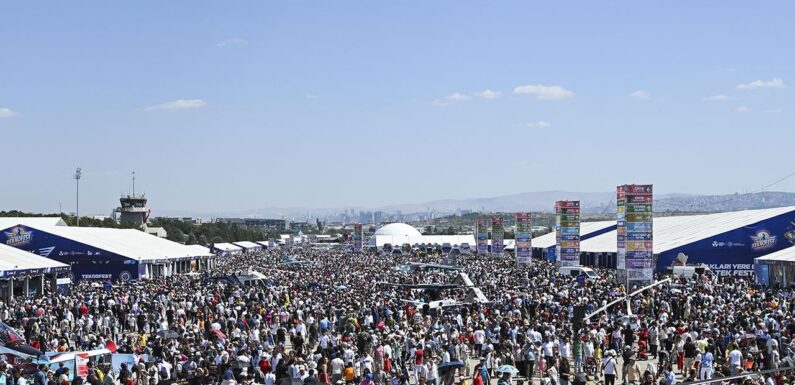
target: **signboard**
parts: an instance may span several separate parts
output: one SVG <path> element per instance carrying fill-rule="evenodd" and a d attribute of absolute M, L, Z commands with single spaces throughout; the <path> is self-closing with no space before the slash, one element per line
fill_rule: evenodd
<path fill-rule="evenodd" d="M 516 213 L 515 245 L 516 260 L 517 264 L 531 264 L 532 251 L 531 246 L 532 230 L 531 213 Z"/>
<path fill-rule="evenodd" d="M 491 220 L 491 255 L 497 257 L 502 257 L 504 252 L 504 234 L 503 219 L 499 217 L 493 216 Z"/>
<path fill-rule="evenodd" d="M 476 230 L 476 249 L 478 255 L 488 255 L 488 228 L 485 221 L 480 220 L 475 222 Z"/>
<path fill-rule="evenodd" d="M 621 227 L 617 240 L 620 254 L 619 260 L 623 260 L 627 276 L 628 285 L 633 281 L 652 282 L 654 270 L 653 233 L 653 205 L 652 185 L 624 185 L 617 188 L 617 200 L 621 202 L 620 210 L 617 211 L 619 223 Z"/>
<path fill-rule="evenodd" d="M 363 251 L 363 229 L 362 224 L 354 224 L 353 238 L 353 246 L 354 252 L 359 253 Z"/>
<path fill-rule="evenodd" d="M 580 263 L 580 201 L 558 201 L 555 203 L 556 235 L 556 255 L 559 266 L 578 266 Z"/>
<path fill-rule="evenodd" d="M 88 378 L 88 369 L 89 355 L 85 353 L 75 353 L 76 367 L 76 372 L 78 376 L 84 378 L 84 379 Z"/>

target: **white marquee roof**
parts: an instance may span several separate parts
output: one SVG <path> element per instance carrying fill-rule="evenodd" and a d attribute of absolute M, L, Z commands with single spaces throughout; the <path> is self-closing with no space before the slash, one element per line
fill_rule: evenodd
<path fill-rule="evenodd" d="M 235 245 L 231 243 L 217 243 L 213 244 L 214 249 L 220 250 L 226 252 L 239 252 L 243 250 L 243 248 L 239 246 Z"/>
<path fill-rule="evenodd" d="M 653 246 L 655 254 L 660 253 L 695 242 L 780 215 L 792 212 L 795 213 L 795 206 L 777 208 L 741 211 L 689 216 L 659 217 L 653 219 Z M 608 252 L 613 253 L 617 252 L 617 231 L 613 230 L 604 234 L 582 241 L 580 245 L 582 252 Z"/>
<path fill-rule="evenodd" d="M 171 259 L 191 257 L 211 256 L 210 252 L 199 254 L 197 250 L 169 240 L 151 235 L 135 229 L 121 229 L 86 227 L 75 227 L 59 226 L 43 227 L 27 226 L 37 230 L 42 231 L 94 247 L 132 259 L 141 261 Z"/>
<path fill-rule="evenodd" d="M 254 242 L 246 241 L 240 241 L 238 242 L 233 242 L 234 245 L 239 246 L 245 249 L 261 249 L 262 247 L 263 246 Z"/>
<path fill-rule="evenodd" d="M 755 259 L 755 262 L 769 263 L 772 262 L 795 262 L 795 246 L 791 246 L 786 248 Z"/>
<path fill-rule="evenodd" d="M 33 269 L 43 269 L 46 271 L 55 268 L 68 268 L 69 265 L 44 257 L 6 245 L 0 244 L 0 271 L 15 271 Z"/>
<path fill-rule="evenodd" d="M 617 225 L 614 219 L 613 221 L 582 222 L 580 228 L 580 236 L 582 236 L 602 230 L 608 227 Z M 553 227 L 552 232 L 543 235 L 532 239 L 532 248 L 548 248 L 556 245 L 556 234 Z"/>
<path fill-rule="evenodd" d="M 6 229 L 13 226 L 22 225 L 37 228 L 56 226 L 68 226 L 61 217 L 0 217 L 0 229 Z"/>

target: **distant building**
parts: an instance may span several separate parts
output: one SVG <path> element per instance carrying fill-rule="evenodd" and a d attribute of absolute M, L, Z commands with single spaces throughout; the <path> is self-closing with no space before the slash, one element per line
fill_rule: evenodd
<path fill-rule="evenodd" d="M 143 226 L 146 222 L 149 215 L 149 211 L 146 207 L 147 199 L 143 194 L 138 195 L 133 194 L 129 195 L 125 195 L 120 198 L 120 206 L 114 210 L 114 213 L 118 214 L 118 221 L 124 225 L 132 225 Z"/>
<path fill-rule="evenodd" d="M 144 231 L 148 234 L 158 236 L 156 237 L 163 238 L 167 238 L 168 234 L 166 230 L 164 228 L 160 227 L 145 227 Z"/>
<path fill-rule="evenodd" d="M 272 229 L 281 231 L 291 229 L 291 224 L 289 220 L 283 219 L 250 218 L 217 218 L 215 222 L 219 222 L 232 224 L 236 224 L 240 226 L 261 228 Z"/>

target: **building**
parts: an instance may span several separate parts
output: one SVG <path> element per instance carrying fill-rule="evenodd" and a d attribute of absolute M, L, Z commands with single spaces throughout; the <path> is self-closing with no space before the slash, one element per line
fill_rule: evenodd
<path fill-rule="evenodd" d="M 686 256 L 689 264 L 698 263 L 705 263 L 718 274 L 744 276 L 753 275 L 755 259 L 792 246 L 795 241 L 795 206 L 688 216 L 659 217 L 653 219 L 653 246 L 656 270 L 660 273 L 665 272 L 667 267 L 673 265 L 680 253 Z M 617 231 L 613 230 L 580 242 L 581 264 L 616 267 Z"/>
<path fill-rule="evenodd" d="M 145 232 L 148 234 L 156 236 L 160 238 L 167 238 L 168 234 L 166 230 L 162 227 L 151 227 L 145 226 L 143 230 Z"/>
<path fill-rule="evenodd" d="M 215 222 L 220 222 L 248 227 L 254 227 L 272 229 L 279 231 L 284 231 L 289 229 L 291 225 L 290 221 L 285 219 L 250 218 L 217 218 Z"/>
<path fill-rule="evenodd" d="M 132 194 L 128 195 L 123 195 L 120 199 L 120 206 L 113 211 L 119 215 L 118 219 L 121 224 L 128 225 L 143 226 L 146 222 L 149 215 L 149 211 L 146 207 L 147 199 L 143 194 L 137 195 Z"/>

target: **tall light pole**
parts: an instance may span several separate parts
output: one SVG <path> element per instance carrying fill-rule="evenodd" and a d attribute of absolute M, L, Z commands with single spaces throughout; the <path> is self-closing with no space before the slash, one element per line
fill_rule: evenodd
<path fill-rule="evenodd" d="M 79 215 L 79 181 L 81 177 L 81 168 L 79 167 L 75 170 L 74 178 L 76 181 L 76 226 L 79 227 L 80 218 Z"/>

